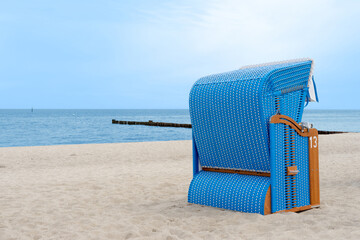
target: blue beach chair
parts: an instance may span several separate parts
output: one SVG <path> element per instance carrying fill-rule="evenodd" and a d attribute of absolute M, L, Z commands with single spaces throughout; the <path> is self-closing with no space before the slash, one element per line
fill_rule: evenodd
<path fill-rule="evenodd" d="M 312 74 L 313 62 L 310 58 L 244 67 L 235 71 L 212 75 L 199 79 L 192 88 L 190 94 L 190 113 L 193 130 L 193 179 L 190 185 L 188 195 L 188 201 L 192 203 L 245 212 L 267 214 L 285 211 L 291 211 L 295 212 L 309 209 L 320 204 L 319 187 L 318 144 L 318 135 L 317 130 L 300 123 L 305 105 L 310 101 L 317 101 L 316 89 Z"/>

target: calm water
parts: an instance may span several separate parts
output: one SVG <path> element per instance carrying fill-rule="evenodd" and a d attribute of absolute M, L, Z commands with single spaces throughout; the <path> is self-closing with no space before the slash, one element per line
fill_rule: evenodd
<path fill-rule="evenodd" d="M 178 140 L 187 140 L 191 139 L 191 129 L 179 128 L 169 128 L 112 124 L 111 119 L 123 120 L 146 121 L 151 120 L 156 121 L 180 123 L 190 123 L 189 113 L 188 110 L 39 110 L 35 109 L 33 113 L 28 109 L 24 110 L 0 110 L 0 147 L 21 146 L 55 145 L 64 144 L 106 143 L 127 142 L 157 141 Z M 318 130 L 327 130 L 360 132 L 360 110 L 309 110 L 304 113 L 303 121 L 311 121 Z"/>

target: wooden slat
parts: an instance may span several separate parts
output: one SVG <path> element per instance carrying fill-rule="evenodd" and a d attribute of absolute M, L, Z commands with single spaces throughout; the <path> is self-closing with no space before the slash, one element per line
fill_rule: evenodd
<path fill-rule="evenodd" d="M 311 135 L 309 138 L 309 162 L 310 194 L 310 204 L 313 205 L 319 205 L 320 203 L 320 196 L 319 175 L 319 158 L 318 146 L 319 144 L 318 133 L 316 129 L 310 129 L 310 131 L 309 131 Z"/>
<path fill-rule="evenodd" d="M 264 215 L 272 214 L 271 213 L 271 189 L 269 186 L 269 188 L 266 195 L 265 199 L 264 208 Z"/>
<path fill-rule="evenodd" d="M 287 175 L 291 175 L 289 176 L 293 175 L 296 175 L 297 174 L 296 170 L 297 172 L 297 166 L 289 166 L 291 167 L 287 167 Z"/>
<path fill-rule="evenodd" d="M 270 177 L 270 173 L 264 172 L 249 171 L 243 170 L 225 169 L 214 168 L 202 167 L 202 170 L 207 171 L 217 172 L 232 173 L 242 174 L 246 175 L 250 175 L 263 176 Z"/>

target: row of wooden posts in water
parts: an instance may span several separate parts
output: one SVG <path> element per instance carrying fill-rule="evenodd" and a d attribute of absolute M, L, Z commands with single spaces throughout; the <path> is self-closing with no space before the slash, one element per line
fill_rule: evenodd
<path fill-rule="evenodd" d="M 163 122 L 154 122 L 151 120 L 147 121 L 149 122 L 130 121 L 120 121 L 113 119 L 112 120 L 112 124 L 116 124 L 133 125 L 142 125 L 151 126 L 168 127 L 187 128 L 192 128 L 192 125 L 190 124 L 169 123 Z M 332 131 L 324 131 L 320 130 L 319 129 L 318 134 L 324 135 L 329 134 L 333 134 L 344 133 L 346 132 Z"/>
<path fill-rule="evenodd" d="M 112 123 L 115 124 L 135 125 L 139 125 L 154 126 L 165 127 L 169 127 L 192 128 L 191 124 L 186 124 L 172 123 L 158 122 L 154 122 L 151 120 L 150 120 L 147 122 L 128 121 L 120 121 L 113 119 L 112 118 Z"/>

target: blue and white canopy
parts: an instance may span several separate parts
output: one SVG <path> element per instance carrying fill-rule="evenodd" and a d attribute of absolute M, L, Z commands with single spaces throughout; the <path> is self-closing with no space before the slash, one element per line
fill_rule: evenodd
<path fill-rule="evenodd" d="M 311 61 L 311 68 L 309 77 L 308 82 L 308 101 L 311 102 L 319 102 L 317 92 L 316 86 L 313 74 L 314 63 L 313 59 L 309 58 L 300 58 L 302 59 L 297 59 L 282 61 L 271 62 L 262 64 L 248 65 L 242 67 L 239 69 L 244 69 L 261 67 L 274 65 L 278 65 L 290 63 L 298 63 L 306 61 Z"/>

